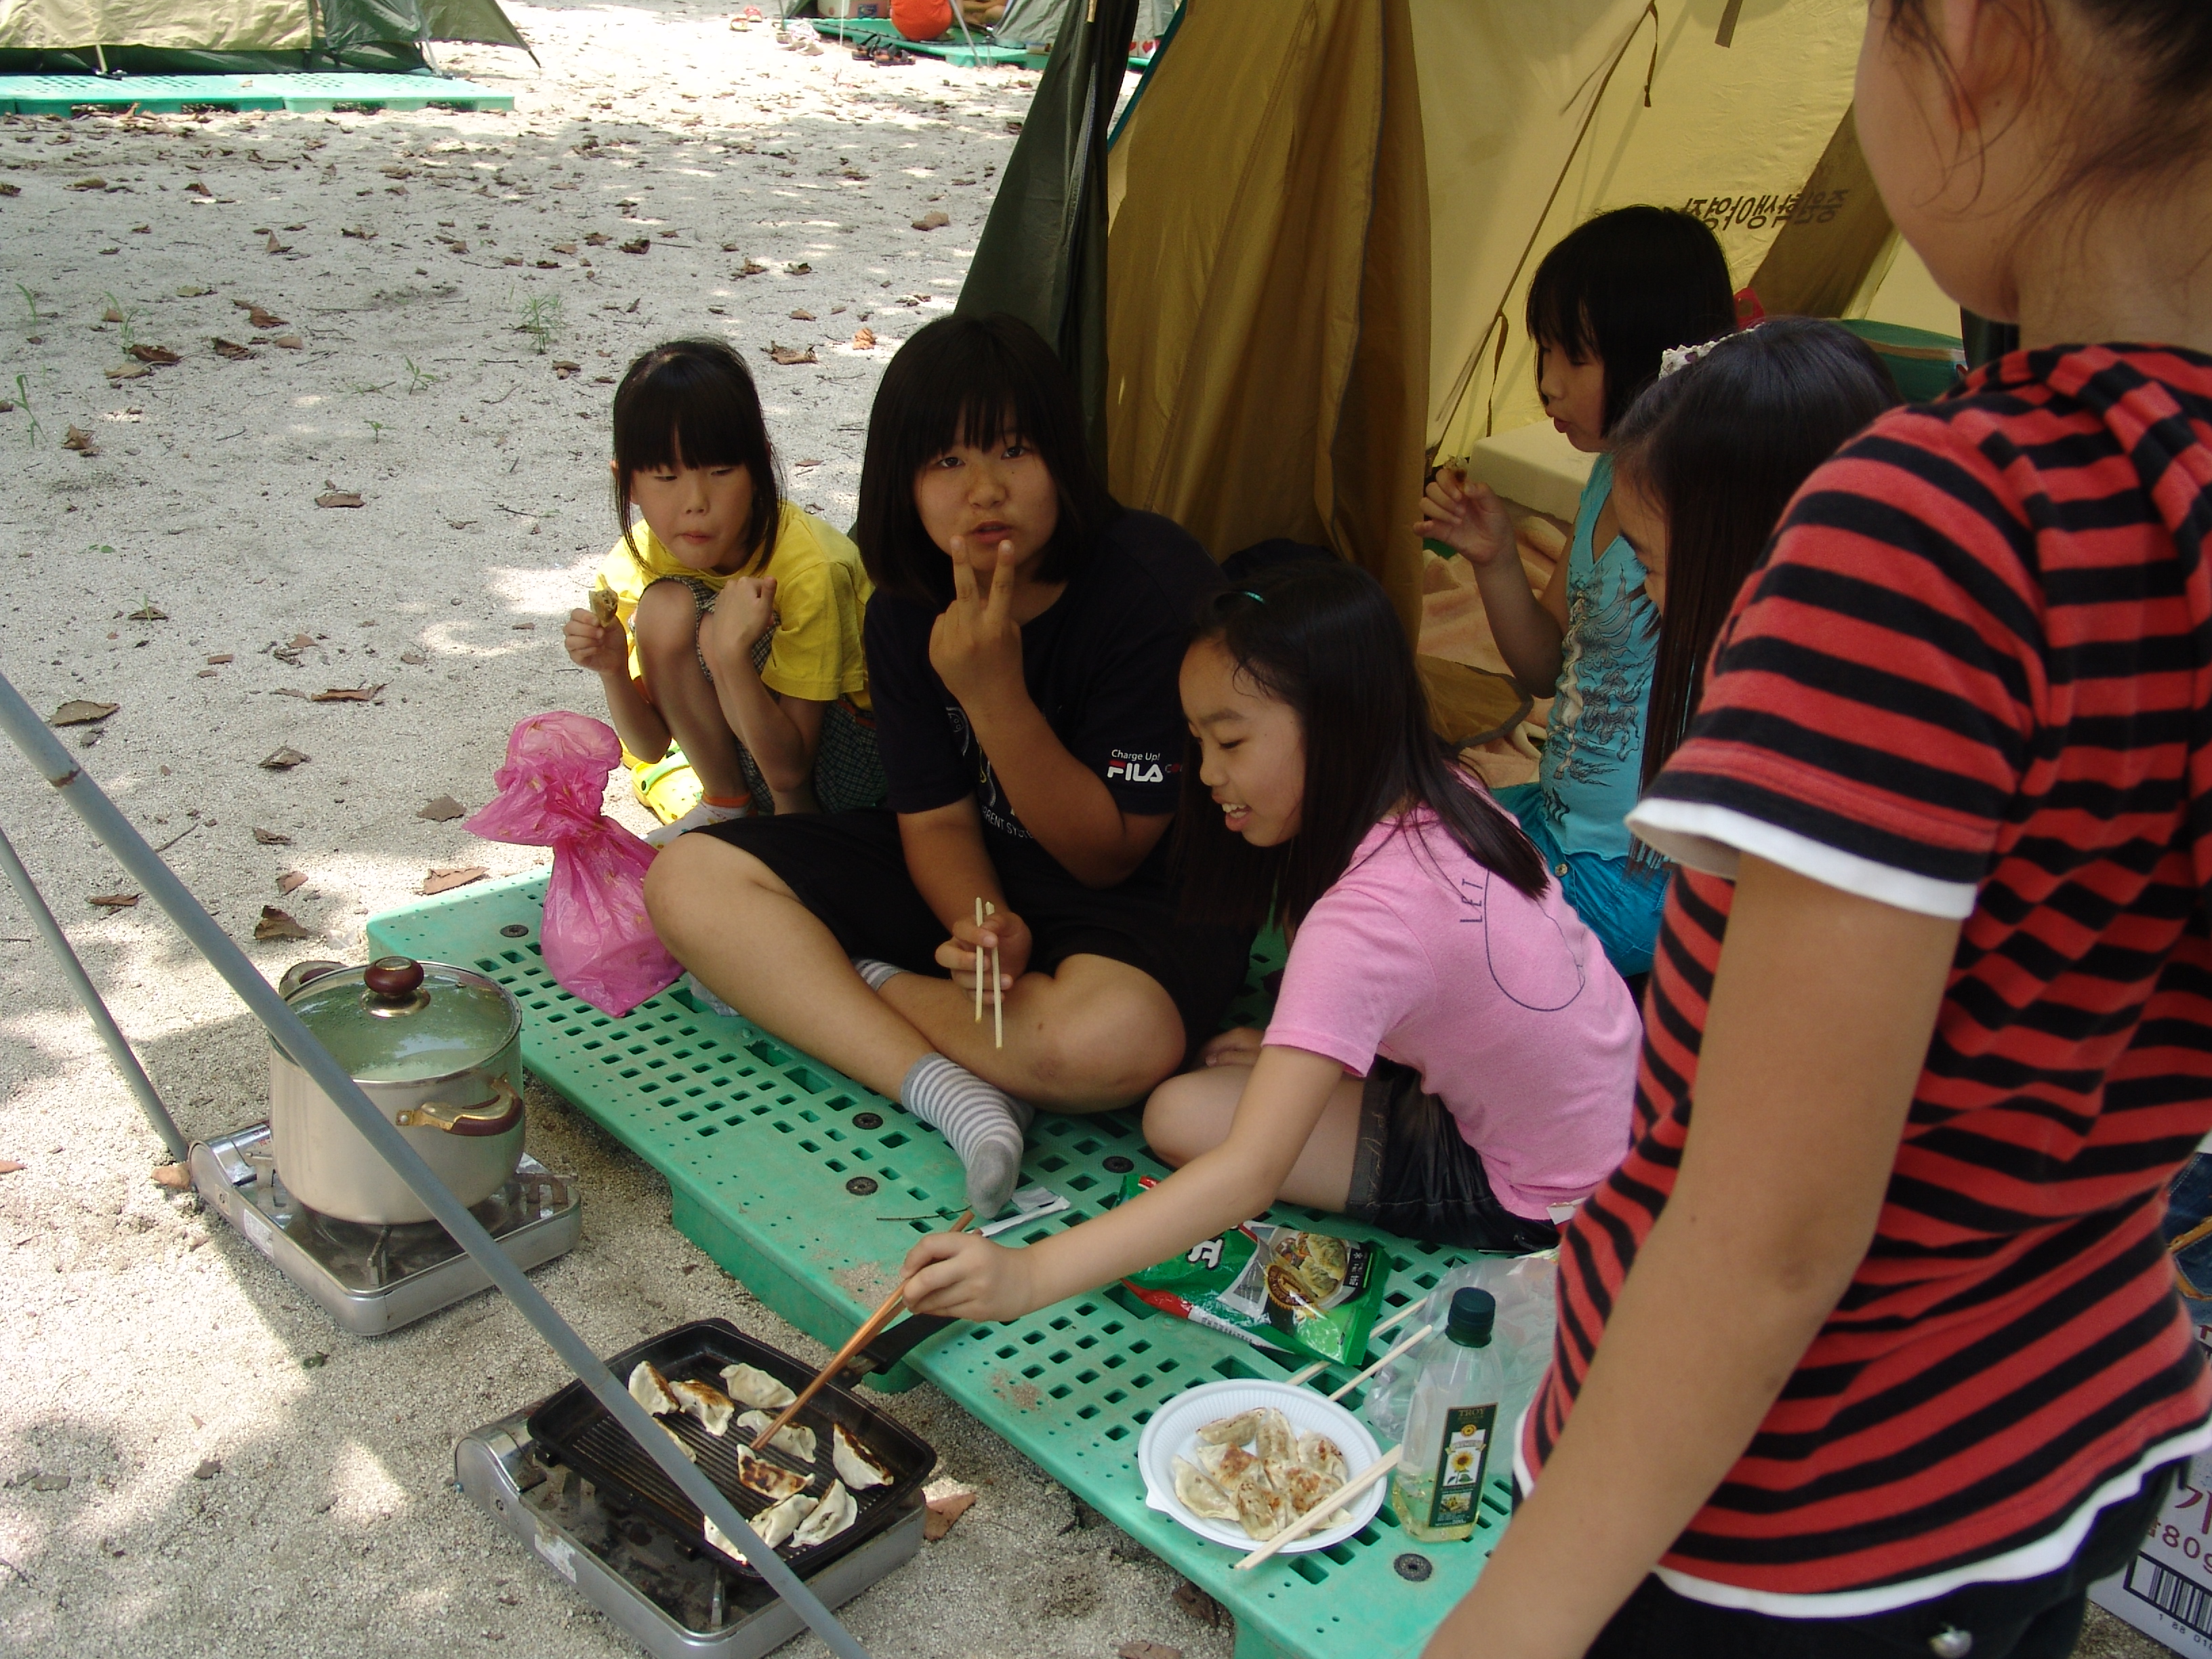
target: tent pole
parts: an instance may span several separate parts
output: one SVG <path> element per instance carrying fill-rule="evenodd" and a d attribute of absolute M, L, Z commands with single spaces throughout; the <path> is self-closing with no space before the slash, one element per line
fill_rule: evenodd
<path fill-rule="evenodd" d="M 0 833 L 0 866 L 94 1024 L 115 1065 L 137 1099 L 142 1110 L 171 1155 L 179 1164 L 186 1161 L 190 1147 L 83 968 L 82 964 L 3 831 Z"/>
<path fill-rule="evenodd" d="M 953 15 L 970 53 L 970 67 L 981 68 L 981 62 L 974 37 L 965 17 L 963 0 L 952 0 Z"/>
<path fill-rule="evenodd" d="M 394 1124 L 374 1104 L 102 791 L 88 777 L 4 675 L 0 675 L 0 726 L 136 881 L 155 900 L 191 943 L 257 1016 L 277 1045 L 301 1066 L 514 1305 L 638 1445 L 840 1659 L 869 1659 L 865 1650 L 756 1532 L 647 1412 L 431 1169 Z"/>

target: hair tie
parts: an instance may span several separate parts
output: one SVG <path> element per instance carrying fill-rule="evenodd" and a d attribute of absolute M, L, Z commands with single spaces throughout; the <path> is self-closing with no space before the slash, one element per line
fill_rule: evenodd
<path fill-rule="evenodd" d="M 1263 596 L 1250 590 L 1242 590 L 1243 596 L 1250 599 L 1255 602 L 1264 605 L 1266 601 Z"/>
<path fill-rule="evenodd" d="M 1668 348 L 1662 351 L 1656 379 L 1663 380 L 1700 361 L 1712 351 L 1717 344 L 1730 337 L 1732 334 L 1724 334 L 1705 342 L 1686 346 Z"/>

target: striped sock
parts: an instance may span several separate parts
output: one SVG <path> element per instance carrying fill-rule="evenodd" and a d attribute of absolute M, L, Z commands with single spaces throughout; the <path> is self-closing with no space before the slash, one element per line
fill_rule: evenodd
<path fill-rule="evenodd" d="M 878 991 L 892 978 L 908 970 L 890 963 L 874 959 L 856 957 L 851 959 L 852 964 L 870 989 Z"/>
<path fill-rule="evenodd" d="M 1025 1131 L 1034 1115 L 1033 1109 L 986 1082 L 941 1054 L 931 1053 L 915 1062 L 900 1085 L 899 1099 L 911 1112 L 944 1133 L 965 1166 L 968 1199 L 979 1222 L 991 1219 L 1003 1211 L 1018 1182 Z"/>

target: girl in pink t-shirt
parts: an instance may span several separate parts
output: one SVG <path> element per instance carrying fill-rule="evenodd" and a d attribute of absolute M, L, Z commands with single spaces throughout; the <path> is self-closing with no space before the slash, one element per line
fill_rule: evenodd
<path fill-rule="evenodd" d="M 1176 1255 L 1283 1200 L 1351 1214 L 1407 1236 L 1455 1246 L 1519 1252 L 1556 1243 L 1554 1219 L 1607 1176 L 1627 1149 L 1639 1021 L 1626 988 L 1517 827 L 1432 736 L 1410 647 L 1379 584 L 1352 565 L 1320 560 L 1286 567 L 1211 601 L 1181 669 L 1181 693 L 1199 764 L 1186 769 L 1181 830 L 1188 908 L 1210 919 L 1281 922 L 1293 940 L 1274 1018 L 1266 1031 L 1233 1030 L 1205 1046 L 1202 1066 L 1159 1085 L 1146 1109 L 1146 1139 L 1176 1173 L 1101 1218 L 1017 1251 L 967 1234 L 931 1236 L 907 1258 L 907 1302 L 918 1311 L 1001 1321 Z"/>

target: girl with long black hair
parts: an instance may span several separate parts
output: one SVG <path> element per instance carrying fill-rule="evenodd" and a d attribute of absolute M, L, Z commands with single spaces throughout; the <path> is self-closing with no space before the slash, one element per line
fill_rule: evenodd
<path fill-rule="evenodd" d="M 1350 564 L 1317 561 L 1277 569 L 1210 602 L 1183 661 L 1180 687 L 1196 764 L 1186 764 L 1182 836 L 1188 913 L 1233 925 L 1278 920 L 1293 940 L 1270 1026 L 1226 1032 L 1206 1045 L 1202 1066 L 1154 1090 L 1145 1113 L 1147 1140 L 1177 1172 L 1107 1215 L 1018 1251 L 968 1235 L 938 1234 L 919 1243 L 905 1262 L 909 1306 L 970 1319 L 1004 1320 L 1176 1255 L 1285 1199 L 1440 1243 L 1521 1252 L 1557 1243 L 1553 1218 L 1596 1187 L 1626 1150 L 1638 1021 L 1625 985 L 1513 819 L 1458 767 L 1433 736 L 1409 646 L 1378 583 Z"/>

